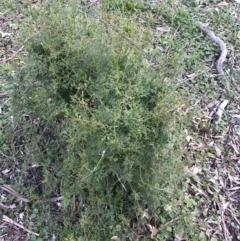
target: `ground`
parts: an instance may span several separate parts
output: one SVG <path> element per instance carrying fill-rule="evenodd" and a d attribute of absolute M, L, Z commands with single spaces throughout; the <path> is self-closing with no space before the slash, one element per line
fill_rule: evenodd
<path fill-rule="evenodd" d="M 239 211 L 240 205 L 240 143 L 240 107 L 239 103 L 240 37 L 240 3 L 236 1 L 205 0 L 199 1 L 182 0 L 165 3 L 162 1 L 148 2 L 148 9 L 139 13 L 138 17 L 142 19 L 139 23 L 150 22 L 152 34 L 149 40 L 148 54 L 158 60 L 160 55 L 168 55 L 172 54 L 181 55 L 183 63 L 179 65 L 181 74 L 175 77 L 176 83 L 179 87 L 179 91 L 183 90 L 188 91 L 191 105 L 185 108 L 185 103 L 179 103 L 180 115 L 192 114 L 185 127 L 185 136 L 182 142 L 182 158 L 189 160 L 190 164 L 186 167 L 186 171 L 189 175 L 186 195 L 189 199 L 188 205 L 193 211 L 195 215 L 195 222 L 201 230 L 199 240 L 240 240 L 240 215 Z M 38 219 L 39 211 L 28 201 L 35 198 L 22 195 L 21 183 L 23 178 L 29 178 L 31 185 L 41 186 L 41 178 L 34 165 L 28 168 L 26 172 L 21 173 L 21 164 L 7 152 L 7 148 L 4 144 L 4 134 L 0 132 L 1 149 L 0 180 L 0 207 L 5 215 L 0 222 L 0 240 L 55 240 L 54 232 L 47 237 L 37 236 L 30 232 L 39 233 L 43 221 Z M 6 80 L 5 75 L 13 70 L 16 63 L 22 64 L 18 53 L 25 53 L 25 49 L 18 41 L 18 25 L 25 21 L 26 17 L 21 9 L 28 8 L 38 9 L 41 3 L 36 1 L 24 1 L 17 3 L 5 0 L 3 11 L 0 15 L 0 29 L 1 33 L 0 52 L 0 62 L 2 66 L 0 73 L 0 88 L 4 91 L 10 91 L 12 87 Z M 219 47 L 198 26 L 199 21 L 208 23 L 208 27 L 226 43 L 228 51 L 227 58 L 223 65 L 224 75 L 218 75 L 215 63 L 220 53 Z M 1 99 L 1 131 L 5 125 L 5 117 L 8 113 L 8 95 L 4 95 Z M 216 113 L 224 99 L 228 101 L 221 118 L 216 122 Z M 54 198 L 52 210 L 57 211 L 62 202 Z M 162 17 L 155 14 L 155 5 L 162 5 Z M 88 7 L 94 7 L 94 1 Z M 183 236 L 175 240 L 184 240 Z M 98 4 L 97 9 L 101 9 L 101 4 Z M 137 43 L 129 43 L 136 47 Z M 169 65 L 169 71 L 173 71 Z M 10 223 L 12 219 L 16 223 Z"/>

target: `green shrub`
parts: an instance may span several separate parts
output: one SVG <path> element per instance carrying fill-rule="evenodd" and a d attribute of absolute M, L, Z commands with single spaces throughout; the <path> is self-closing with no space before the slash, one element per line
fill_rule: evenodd
<path fill-rule="evenodd" d="M 99 21 L 74 4 L 59 2 L 46 5 L 33 25 L 29 24 L 23 31 L 25 39 L 27 34 L 28 40 L 26 46 L 28 53 L 25 59 L 25 67 L 18 72 L 13 98 L 13 121 L 17 124 L 24 143 L 22 150 L 30 162 L 36 162 L 41 166 L 45 180 L 45 193 L 49 195 L 60 193 L 64 196 L 64 226 L 62 234 L 66 239 L 85 240 L 108 240 L 114 235 L 131 240 L 136 238 L 132 229 L 132 223 L 141 221 L 144 208 L 153 209 L 154 216 L 151 222 L 160 225 L 177 216 L 182 216 L 180 197 L 183 165 L 174 150 L 174 145 L 170 145 L 170 128 L 178 128 L 174 123 L 174 112 L 178 98 L 164 70 L 158 70 L 150 67 L 143 55 L 115 33 L 101 25 Z M 76 227 L 69 236 L 65 229 L 71 224 Z M 137 33 L 133 38 L 139 41 Z M 176 222 L 176 230 L 180 223 Z"/>

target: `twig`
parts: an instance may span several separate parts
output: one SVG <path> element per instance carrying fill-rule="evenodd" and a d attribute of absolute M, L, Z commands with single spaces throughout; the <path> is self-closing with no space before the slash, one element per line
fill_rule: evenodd
<path fill-rule="evenodd" d="M 171 225 L 171 224 L 179 219 L 178 217 L 175 218 L 166 223 L 162 225 L 161 226 L 158 230 L 160 231 L 164 229 L 168 226 Z"/>
<path fill-rule="evenodd" d="M 37 236 L 41 235 L 30 230 L 19 224 L 10 218 L 5 215 L 3 215 L 3 219 L 2 220 L 8 223 L 13 224 L 26 231 L 27 232 L 32 234 L 36 236 Z"/>
<path fill-rule="evenodd" d="M 10 185 L 2 184 L 4 185 L 0 185 L 0 188 L 5 191 L 13 195 L 19 199 L 20 200 L 24 202 L 29 202 L 29 200 L 21 195 L 21 194 L 18 193 L 9 186 Z"/>
<path fill-rule="evenodd" d="M 222 225 L 224 233 L 225 239 L 227 241 L 231 241 L 232 239 L 230 237 L 230 233 L 228 229 L 227 228 L 225 221 L 224 215 L 225 211 L 229 204 L 229 202 L 225 202 L 225 200 L 223 199 L 221 204 L 219 203 L 217 204 L 221 207 L 220 211 L 221 209 L 221 217 Z"/>
<path fill-rule="evenodd" d="M 0 151 L 0 155 L 4 156 L 4 157 L 9 159 L 15 161 L 15 158 L 13 158 L 10 156 L 5 155 L 4 153 Z"/>
<path fill-rule="evenodd" d="M 125 186 L 122 182 L 120 178 L 119 178 L 117 174 L 117 177 L 118 179 L 125 191 L 127 191 L 126 187 Z"/>

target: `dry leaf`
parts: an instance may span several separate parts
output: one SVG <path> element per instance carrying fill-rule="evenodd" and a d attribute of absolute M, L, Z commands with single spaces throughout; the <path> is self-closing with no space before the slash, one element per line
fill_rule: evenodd
<path fill-rule="evenodd" d="M 234 118 L 236 118 L 240 119 L 240 115 L 233 115 Z"/>
<path fill-rule="evenodd" d="M 217 157 L 220 157 L 221 156 L 221 152 L 220 148 L 216 145 L 214 145 L 214 146 L 216 153 Z"/>
<path fill-rule="evenodd" d="M 225 212 L 226 208 L 229 206 L 230 202 L 225 202 L 227 203 L 223 203 L 221 207 L 222 211 Z"/>
<path fill-rule="evenodd" d="M 2 38 L 6 37 L 7 36 L 11 36 L 13 34 L 11 33 L 5 33 L 1 31 L 0 31 Z"/>
<path fill-rule="evenodd" d="M 219 105 L 220 103 L 220 101 L 215 101 L 208 103 L 207 106 L 204 107 L 203 110 L 207 109 L 211 109 Z"/>
<path fill-rule="evenodd" d="M 161 32 L 169 32 L 170 30 L 170 28 L 158 27 L 155 29 Z"/>
<path fill-rule="evenodd" d="M 13 204 L 8 207 L 11 209 L 15 209 L 16 208 L 16 204 Z"/>
<path fill-rule="evenodd" d="M 192 166 L 189 170 L 193 175 L 195 175 L 202 171 L 202 168 L 199 166 L 196 165 Z"/>
<path fill-rule="evenodd" d="M 193 138 L 191 136 L 187 136 L 186 139 L 189 143 Z"/>
<path fill-rule="evenodd" d="M 186 76 L 189 78 L 192 79 L 196 76 L 196 73 L 193 73 Z"/>
<path fill-rule="evenodd" d="M 4 175 L 8 173 L 9 172 L 11 171 L 8 169 L 6 169 L 2 171 L 2 175 L 3 173 Z"/>
<path fill-rule="evenodd" d="M 214 141 L 212 141 L 207 145 L 210 147 L 214 146 L 215 142 L 214 144 Z"/>
<path fill-rule="evenodd" d="M 155 239 L 154 236 L 156 236 L 158 232 L 158 229 L 155 227 L 149 224 L 147 224 L 147 226 L 149 229 L 151 233 L 151 239 Z"/>
<path fill-rule="evenodd" d="M 228 3 L 224 1 L 217 4 L 219 6 L 228 6 Z"/>
<path fill-rule="evenodd" d="M 207 188 L 208 194 L 209 192 L 212 196 L 214 192 L 215 191 L 210 190 L 210 187 L 208 185 Z"/>
<path fill-rule="evenodd" d="M 239 151 L 236 145 L 235 144 L 231 144 L 231 145 L 234 150 L 236 154 L 239 154 Z"/>
<path fill-rule="evenodd" d="M 120 241 L 119 237 L 117 236 L 113 236 L 111 239 L 111 240 Z"/>
<path fill-rule="evenodd" d="M 25 215 L 23 211 L 22 213 L 19 214 L 19 218 L 22 219 L 23 219 Z"/>

